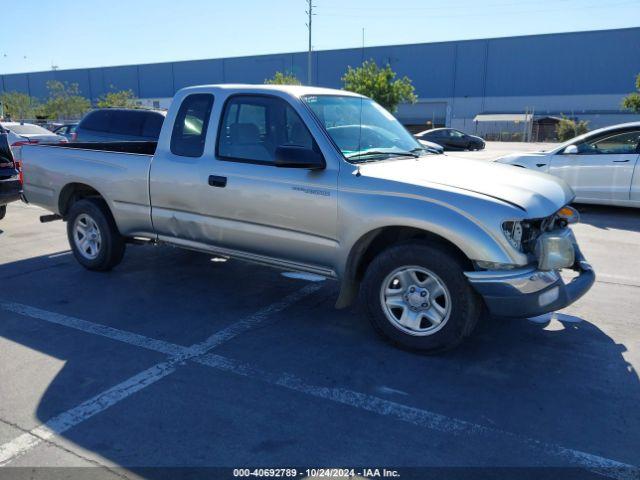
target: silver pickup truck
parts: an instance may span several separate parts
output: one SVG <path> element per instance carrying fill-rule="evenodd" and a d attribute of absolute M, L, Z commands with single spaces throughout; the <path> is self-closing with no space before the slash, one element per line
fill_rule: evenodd
<path fill-rule="evenodd" d="M 109 270 L 122 260 L 126 244 L 143 239 L 315 274 L 340 281 L 339 308 L 350 305 L 360 291 L 375 328 L 394 343 L 405 348 L 432 351 L 452 348 L 471 333 L 484 309 L 496 316 L 517 317 L 532 316 L 563 308 L 587 292 L 595 278 L 567 225 L 577 221 L 577 212 L 568 206 L 575 195 L 561 179 L 511 166 L 435 155 L 421 146 L 390 113 L 366 97 L 344 91 L 306 87 L 221 85 L 190 87 L 177 92 L 157 142 L 72 143 L 61 146 L 23 146 L 24 198 L 66 221 L 70 245 L 78 261 L 89 270 Z M 562 268 L 578 272 L 566 285 L 559 273 Z"/>

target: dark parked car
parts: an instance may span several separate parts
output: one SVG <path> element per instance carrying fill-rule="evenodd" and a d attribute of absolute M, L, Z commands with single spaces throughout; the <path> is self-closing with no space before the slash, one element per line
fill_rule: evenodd
<path fill-rule="evenodd" d="M 154 110 L 109 108 L 107 109 L 97 109 L 90 112 L 81 120 L 76 128 L 74 141 L 89 142 L 130 141 L 157 141 L 167 112 Z"/>
<path fill-rule="evenodd" d="M 485 148 L 485 143 L 482 138 L 475 136 L 466 134 L 458 130 L 447 128 L 436 128 L 417 133 L 415 137 L 419 139 L 436 143 L 443 146 L 447 150 L 481 150 Z"/>
<path fill-rule="evenodd" d="M 8 133 L 0 133 L 0 219 L 4 218 L 6 211 L 6 205 L 11 202 L 19 199 L 22 191 L 22 186 L 19 177 L 19 173 L 13 158 L 8 138 Z"/>

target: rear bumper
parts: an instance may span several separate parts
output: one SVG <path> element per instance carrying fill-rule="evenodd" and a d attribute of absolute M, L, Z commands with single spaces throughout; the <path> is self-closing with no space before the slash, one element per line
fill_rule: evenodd
<path fill-rule="evenodd" d="M 595 280 L 595 273 L 576 245 L 576 260 L 572 268 L 579 274 L 569 282 L 565 284 L 558 271 L 542 271 L 533 266 L 515 270 L 499 271 L 482 271 L 465 273 L 474 289 L 482 296 L 491 314 L 495 316 L 506 317 L 531 317 L 561 309 L 573 303 L 583 296 L 591 287 Z"/>
<path fill-rule="evenodd" d="M 20 199 L 22 191 L 22 186 L 19 180 L 18 173 L 16 170 L 0 169 L 0 206 L 7 204 Z"/>

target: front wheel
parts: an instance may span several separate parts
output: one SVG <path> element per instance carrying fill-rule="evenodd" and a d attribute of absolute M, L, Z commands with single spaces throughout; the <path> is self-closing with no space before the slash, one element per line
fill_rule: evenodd
<path fill-rule="evenodd" d="M 67 220 L 67 231 L 69 242 L 75 257 L 79 263 L 89 270 L 102 271 L 110 270 L 122 260 L 125 249 L 125 240 L 120 234 L 108 208 L 105 202 L 100 199 L 84 199 L 72 204 Z"/>
<path fill-rule="evenodd" d="M 446 249 L 418 243 L 409 243 L 389 248 L 373 260 L 366 273 L 363 286 L 371 321 L 376 330 L 393 343 L 403 348 L 431 352 L 446 350 L 456 346 L 473 331 L 481 312 L 481 301 L 464 276 L 462 263 Z"/>
<path fill-rule="evenodd" d="M 0 205 L 0 220 L 1 220 L 5 217 L 6 213 L 6 205 L 2 205 L 1 207 Z"/>

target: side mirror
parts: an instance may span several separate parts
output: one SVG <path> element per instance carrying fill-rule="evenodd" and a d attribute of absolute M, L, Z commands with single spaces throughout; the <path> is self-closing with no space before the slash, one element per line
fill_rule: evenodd
<path fill-rule="evenodd" d="M 578 154 L 578 149 L 576 145 L 569 145 L 564 149 L 563 154 L 569 155 L 573 155 Z"/>
<path fill-rule="evenodd" d="M 277 167 L 290 168 L 300 168 L 314 170 L 324 169 L 326 165 L 325 160 L 322 154 L 312 149 L 306 147 L 295 145 L 281 145 L 276 148 L 275 155 L 275 164 Z"/>

